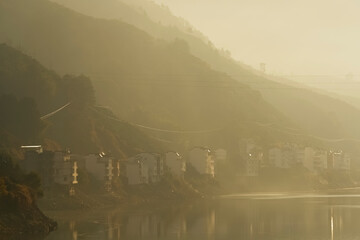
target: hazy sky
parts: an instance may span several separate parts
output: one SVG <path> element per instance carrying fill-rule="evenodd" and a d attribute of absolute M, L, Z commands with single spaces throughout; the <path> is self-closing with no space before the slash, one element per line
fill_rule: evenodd
<path fill-rule="evenodd" d="M 260 62 L 265 62 L 269 73 L 286 74 L 330 74 L 341 75 L 351 72 L 355 74 L 360 74 L 360 0 L 155 0 L 156 2 L 163 3 L 169 7 L 175 15 L 182 16 L 211 39 L 217 47 L 222 47 L 230 50 L 234 58 L 258 68 Z"/>

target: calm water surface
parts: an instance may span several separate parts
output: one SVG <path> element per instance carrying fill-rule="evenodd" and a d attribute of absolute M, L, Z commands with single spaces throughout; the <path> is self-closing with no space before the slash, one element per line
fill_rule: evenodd
<path fill-rule="evenodd" d="M 59 229 L 49 235 L 45 240 L 73 240 L 88 239 L 111 240 L 135 240 L 139 239 L 153 240 L 157 239 L 170 240 L 182 239 L 191 240 L 211 240 L 215 239 L 224 240 L 248 239 L 265 240 L 273 239 L 279 240 L 302 239 L 311 240 L 332 239 L 351 240 L 360 239 L 360 194 L 339 194 L 335 195 L 315 194 L 264 194 L 238 195 L 234 194 L 220 197 L 210 201 L 204 201 L 180 206 L 176 205 L 163 207 L 156 209 L 135 210 L 126 212 L 122 210 L 113 210 L 73 213 L 48 212 L 48 215 L 56 219 L 59 224 Z"/>

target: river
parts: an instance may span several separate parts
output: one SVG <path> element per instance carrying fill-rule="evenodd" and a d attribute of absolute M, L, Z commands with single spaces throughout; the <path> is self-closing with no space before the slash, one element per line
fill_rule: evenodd
<path fill-rule="evenodd" d="M 184 239 L 189 240 L 234 240 L 238 239 L 271 240 L 290 240 L 301 239 L 332 240 L 336 239 L 349 240 L 360 239 L 360 194 L 352 193 L 345 194 L 285 193 L 275 194 L 238 194 L 221 196 L 211 200 L 200 201 L 179 205 L 170 203 L 166 206 L 135 209 L 128 211 L 121 209 L 112 209 L 98 211 L 66 212 L 48 212 L 48 214 L 59 222 L 59 229 L 47 236 L 45 240 L 75 240 L 86 239 L 109 240 L 135 240 L 139 239 L 153 240 L 157 239 L 166 240 Z"/>

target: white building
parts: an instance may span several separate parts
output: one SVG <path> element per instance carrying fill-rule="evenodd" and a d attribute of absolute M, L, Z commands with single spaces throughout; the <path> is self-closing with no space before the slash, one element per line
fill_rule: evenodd
<path fill-rule="evenodd" d="M 126 165 L 126 175 L 128 179 L 129 184 L 154 183 L 159 182 L 164 174 L 164 160 L 160 154 L 156 153 L 141 153 L 129 159 Z"/>
<path fill-rule="evenodd" d="M 287 168 L 288 166 L 286 162 L 283 162 L 282 153 L 281 149 L 277 147 L 276 147 L 269 149 L 268 156 L 268 160 L 270 165 L 276 167 L 283 168 Z"/>
<path fill-rule="evenodd" d="M 291 166 L 298 166 L 303 165 L 303 163 L 305 156 L 306 148 L 295 145 L 293 146 L 294 152 L 294 160 L 292 164 L 294 164 Z"/>
<path fill-rule="evenodd" d="M 306 147 L 305 149 L 305 153 L 303 161 L 303 166 L 313 173 L 319 172 L 327 168 L 327 151 L 322 150 L 318 149 L 314 149 L 310 147 Z"/>
<path fill-rule="evenodd" d="M 278 168 L 285 168 L 285 169 L 297 166 L 303 164 L 305 157 L 306 153 L 305 149 L 295 144 L 286 144 L 280 147 L 276 147 L 269 149 L 268 156 L 270 166 L 271 165 Z"/>
<path fill-rule="evenodd" d="M 132 185 L 143 184 L 148 184 L 149 182 L 148 170 L 146 166 L 144 165 L 142 161 L 137 160 L 133 159 L 130 159 L 129 161 L 125 163 L 125 166 L 126 176 L 128 180 L 128 184 Z"/>
<path fill-rule="evenodd" d="M 52 188 L 56 184 L 64 185 L 69 186 L 72 191 L 72 195 L 76 194 L 75 193 L 74 185 L 78 183 L 78 163 L 76 159 L 72 159 L 69 151 L 59 151 L 55 152 L 51 151 L 43 151 L 41 146 L 21 146 L 25 151 L 25 159 L 20 163 L 23 169 L 28 172 L 35 172 L 40 175 L 42 187 L 45 189 Z"/>
<path fill-rule="evenodd" d="M 155 153 L 141 153 L 136 156 L 136 158 L 140 158 L 144 165 L 147 169 L 148 170 L 149 182 L 151 183 L 155 183 L 160 181 L 162 176 L 164 175 L 164 160 L 161 155 L 162 154 Z"/>
<path fill-rule="evenodd" d="M 296 160 L 295 153 L 293 150 L 287 147 L 285 148 L 274 147 L 274 148 L 269 149 L 269 154 L 268 152 L 269 159 L 269 163 L 273 166 L 278 168 L 282 168 L 286 169 L 291 167 Z"/>
<path fill-rule="evenodd" d="M 263 160 L 263 154 L 261 148 L 251 139 L 247 140 L 240 141 L 240 152 L 242 155 L 242 157 L 244 165 L 244 175 L 247 176 L 258 176 L 259 174 L 260 165 L 262 164 Z M 241 151 L 241 149 L 245 149 L 245 151 Z"/>
<path fill-rule="evenodd" d="M 324 170 L 328 168 L 327 164 L 327 160 L 328 152 L 325 150 L 316 150 L 314 156 L 314 170 L 318 172 Z"/>
<path fill-rule="evenodd" d="M 165 153 L 165 163 L 167 167 L 171 173 L 177 176 L 183 177 L 184 174 L 186 170 L 186 164 L 185 160 L 181 157 L 179 153 L 175 152 L 169 152 Z"/>
<path fill-rule="evenodd" d="M 77 184 L 78 183 L 77 179 L 78 175 L 77 170 L 78 169 L 76 161 L 72 161 L 70 157 L 70 153 L 68 152 L 55 152 L 53 158 L 53 169 L 54 173 L 53 178 L 55 183 L 63 185 Z"/>
<path fill-rule="evenodd" d="M 341 151 L 337 152 L 332 152 L 330 155 L 332 161 L 330 161 L 332 165 L 331 167 L 334 169 L 341 170 L 350 170 L 351 159 L 349 155 L 348 154 Z"/>
<path fill-rule="evenodd" d="M 303 166 L 313 173 L 317 173 L 327 168 L 328 164 L 327 151 L 319 149 L 315 149 L 311 147 L 301 147 L 295 144 L 287 144 L 280 147 L 276 147 L 269 149 L 269 163 L 273 166 L 279 168 L 289 168 L 297 166 Z"/>
<path fill-rule="evenodd" d="M 246 158 L 245 169 L 245 175 L 248 176 L 258 176 L 259 174 L 260 165 L 261 161 L 260 156 L 256 154 L 252 154 L 250 152 Z"/>
<path fill-rule="evenodd" d="M 73 173 L 72 174 L 73 180 L 72 184 L 78 184 L 78 165 L 76 161 L 74 161 L 73 169 Z"/>
<path fill-rule="evenodd" d="M 85 157 L 85 167 L 87 171 L 91 174 L 99 181 L 104 182 L 105 188 L 110 191 L 111 186 L 111 182 L 114 176 L 114 170 L 116 169 L 116 165 L 114 169 L 114 162 L 112 158 L 111 157 L 107 157 L 104 153 L 102 153 L 98 155 L 92 154 Z"/>
<path fill-rule="evenodd" d="M 203 147 L 195 147 L 190 151 L 189 156 L 189 162 L 200 174 L 204 174 L 209 175 L 212 177 L 216 176 L 215 175 L 215 170 L 214 161 L 213 157 L 209 148 Z"/>

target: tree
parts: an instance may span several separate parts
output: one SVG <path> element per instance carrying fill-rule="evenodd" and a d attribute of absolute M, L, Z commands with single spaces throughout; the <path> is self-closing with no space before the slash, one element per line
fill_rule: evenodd
<path fill-rule="evenodd" d="M 95 95 L 94 89 L 92 85 L 91 80 L 87 77 L 83 75 L 77 76 L 69 75 L 65 75 L 63 78 L 67 93 L 68 99 L 73 103 L 71 104 L 75 106 L 78 108 L 82 109 L 88 106 L 90 106 L 94 105 L 96 100 Z"/>
<path fill-rule="evenodd" d="M 9 133 L 14 135 L 24 142 L 30 142 L 36 140 L 39 136 L 41 132 L 44 127 L 44 123 L 40 119 L 40 114 L 34 101 L 32 98 L 24 98 L 19 100 L 12 95 L 2 95 L 0 98 L 0 128 Z"/>
<path fill-rule="evenodd" d="M 25 185 L 31 189 L 32 193 L 36 196 L 42 196 L 41 183 L 40 178 L 37 174 L 32 172 L 27 174 L 24 173 L 17 164 L 15 164 L 12 158 L 8 153 L 4 152 L 0 152 L 0 177 L 6 177 L 10 179 L 13 183 Z"/>

